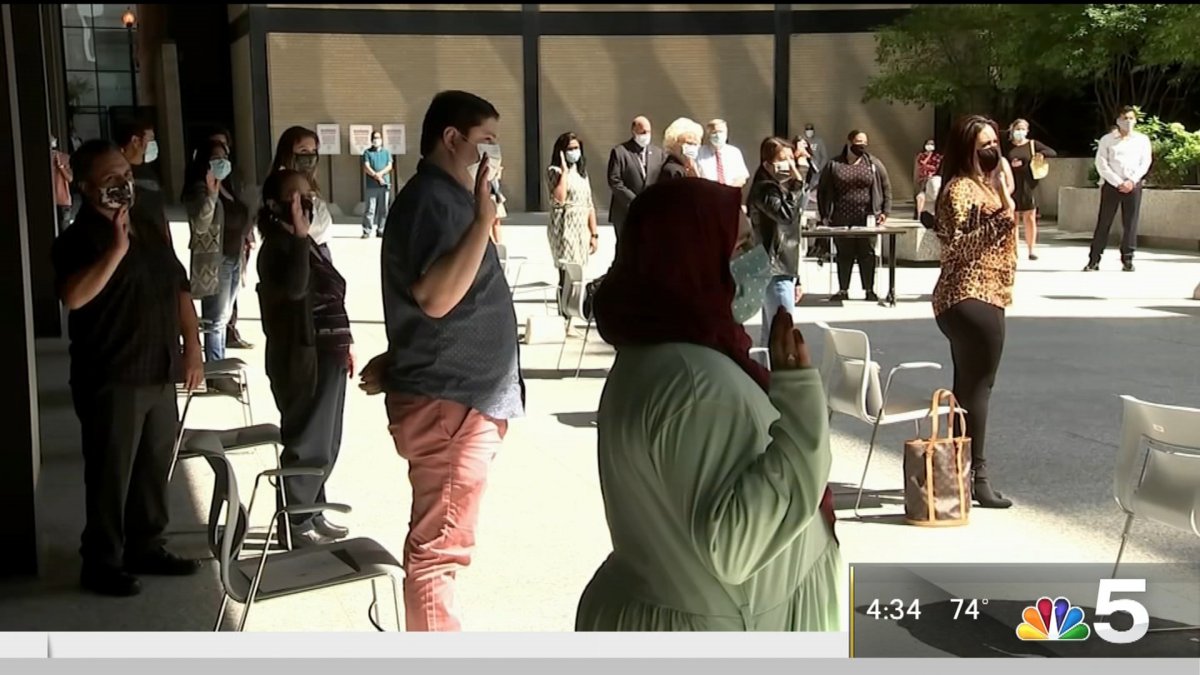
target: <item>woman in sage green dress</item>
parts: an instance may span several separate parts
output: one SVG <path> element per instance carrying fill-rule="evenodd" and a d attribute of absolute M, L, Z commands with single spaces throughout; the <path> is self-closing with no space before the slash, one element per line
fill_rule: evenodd
<path fill-rule="evenodd" d="M 615 262 L 597 292 L 594 304 L 598 331 L 618 351 L 598 408 L 598 440 L 600 480 L 614 550 L 585 589 L 577 612 L 576 629 L 606 631 L 834 631 L 839 629 L 844 569 L 833 527 L 832 498 L 826 485 L 831 463 L 826 403 L 818 372 L 812 367 L 802 338 L 784 311 L 775 316 L 771 339 L 772 374 L 749 358 L 750 338 L 734 320 L 731 307 L 736 288 L 728 266 L 738 235 L 741 191 L 704 180 L 686 178 L 652 186 L 633 203 Z"/>

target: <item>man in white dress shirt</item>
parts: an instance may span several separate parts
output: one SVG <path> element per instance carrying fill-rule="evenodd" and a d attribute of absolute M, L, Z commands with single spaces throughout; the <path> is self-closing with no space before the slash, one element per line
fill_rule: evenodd
<path fill-rule="evenodd" d="M 741 188 L 748 182 L 750 175 L 742 153 L 737 147 L 728 144 L 728 124 L 723 120 L 716 119 L 707 123 L 708 143 L 700 149 L 697 159 L 698 169 L 700 177 L 733 187 Z"/>
<path fill-rule="evenodd" d="M 1151 142 L 1147 136 L 1135 130 L 1137 115 L 1133 107 L 1125 106 L 1117 118 L 1118 130 L 1100 139 L 1094 164 L 1101 178 L 1101 200 L 1096 228 L 1092 240 L 1088 264 L 1083 271 L 1096 271 L 1107 244 L 1109 233 L 1119 205 L 1122 213 L 1123 231 L 1120 249 L 1124 272 L 1134 272 L 1133 260 L 1144 178 L 1149 170 L 1152 162 Z"/>

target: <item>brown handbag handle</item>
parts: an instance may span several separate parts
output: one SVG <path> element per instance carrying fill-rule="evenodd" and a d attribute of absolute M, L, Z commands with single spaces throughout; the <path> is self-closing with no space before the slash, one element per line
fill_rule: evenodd
<path fill-rule="evenodd" d="M 949 398 L 949 409 L 947 415 L 946 435 L 945 440 L 953 440 L 953 416 L 958 415 L 961 429 L 965 435 L 966 424 L 965 413 L 958 405 L 957 400 L 952 391 L 944 388 L 935 391 L 932 400 L 930 412 L 932 419 L 932 425 L 930 439 L 934 441 L 938 440 L 940 416 L 938 412 L 942 400 Z"/>

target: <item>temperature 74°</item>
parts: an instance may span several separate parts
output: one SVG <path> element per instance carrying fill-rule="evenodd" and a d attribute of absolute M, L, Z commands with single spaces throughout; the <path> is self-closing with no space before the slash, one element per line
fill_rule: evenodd
<path fill-rule="evenodd" d="M 951 601 L 955 605 L 954 616 L 954 620 L 958 620 L 961 616 L 965 615 L 975 620 L 979 619 L 981 605 L 986 606 L 990 600 L 986 599 L 968 599 L 952 598 Z"/>

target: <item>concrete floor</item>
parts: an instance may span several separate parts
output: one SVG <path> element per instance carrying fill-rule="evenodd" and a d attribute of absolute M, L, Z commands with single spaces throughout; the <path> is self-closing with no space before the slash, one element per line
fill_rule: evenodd
<path fill-rule="evenodd" d="M 900 450 L 912 427 L 884 429 L 869 479 L 866 521 L 841 520 L 838 530 L 847 562 L 870 562 L 1102 562 L 1114 558 L 1123 517 L 1112 499 L 1112 475 L 1120 418 L 1119 393 L 1180 405 L 1200 406 L 1200 303 L 1188 299 L 1200 276 L 1200 256 L 1144 251 L 1136 274 L 1122 274 L 1111 252 L 1101 273 L 1082 274 L 1086 254 L 1083 241 L 1047 241 L 1037 262 L 1021 259 L 1015 303 L 1008 314 L 1006 351 L 994 394 L 989 444 L 996 484 L 1018 504 L 1008 511 L 975 510 L 968 528 L 930 529 L 901 526 L 887 514 L 899 514 Z M 459 577 L 465 629 L 479 631 L 571 631 L 578 594 L 610 548 L 596 476 L 594 415 L 613 350 L 595 340 L 587 349 L 582 378 L 557 372 L 558 343 L 523 347 L 529 398 L 528 417 L 515 423 L 493 470 L 473 565 Z M 211 628 L 220 598 L 214 564 L 193 580 L 147 580 L 144 595 L 123 601 L 91 597 L 76 590 L 78 536 L 83 518 L 78 432 L 67 392 L 65 347 L 48 342 L 39 348 L 44 463 L 41 477 L 43 572 L 41 579 L 0 583 L 0 630 L 205 630 Z M 394 453 L 380 399 L 350 390 L 342 456 L 329 484 L 329 499 L 352 504 L 356 511 L 343 519 L 358 536 L 373 537 L 398 554 L 408 521 L 409 492 L 403 463 Z M 810 297 L 795 315 L 816 355 L 822 345 L 814 320 L 865 329 L 884 368 L 902 361 L 931 360 L 947 366 L 942 372 L 913 376 L 912 385 L 930 389 L 950 382 L 948 347 L 934 324 L 928 300 L 938 269 L 900 269 L 900 305 L 891 310 L 852 300 L 843 307 L 822 306 L 816 295 L 825 291 L 826 271 L 811 269 Z M 365 617 L 371 589 L 358 585 L 265 603 L 253 611 L 248 631 L 372 631 Z M 359 239 L 356 225 L 338 226 L 332 246 L 335 261 L 349 282 L 349 309 L 362 362 L 385 346 L 379 288 L 379 241 Z M 192 534 L 206 518 L 211 482 L 206 464 L 188 461 L 173 483 L 175 548 L 188 555 L 207 556 L 202 537 Z M 260 348 L 233 354 L 256 366 L 252 389 L 256 421 L 278 421 L 262 367 L 262 337 L 252 272 L 242 296 L 240 328 Z M 504 234 L 512 254 L 529 257 L 520 282 L 554 281 L 542 219 L 517 216 Z M 1139 523 L 1127 561 L 1197 560 L 1200 541 L 1186 533 Z M 845 491 L 858 484 L 869 427 L 840 416 L 833 424 L 834 480 Z M 240 425 L 240 412 L 233 402 L 207 398 L 193 405 L 191 426 L 218 427 Z M 265 453 L 234 458 L 245 499 L 254 475 L 273 461 Z M 537 293 L 518 295 L 518 317 L 547 315 Z M 613 235 L 606 229 L 591 271 L 604 272 L 611 260 Z M 173 232 L 186 261 L 187 224 L 176 223 Z M 574 338 L 567 350 L 570 363 L 581 342 Z M 851 507 L 853 496 L 838 497 L 839 509 Z"/>

